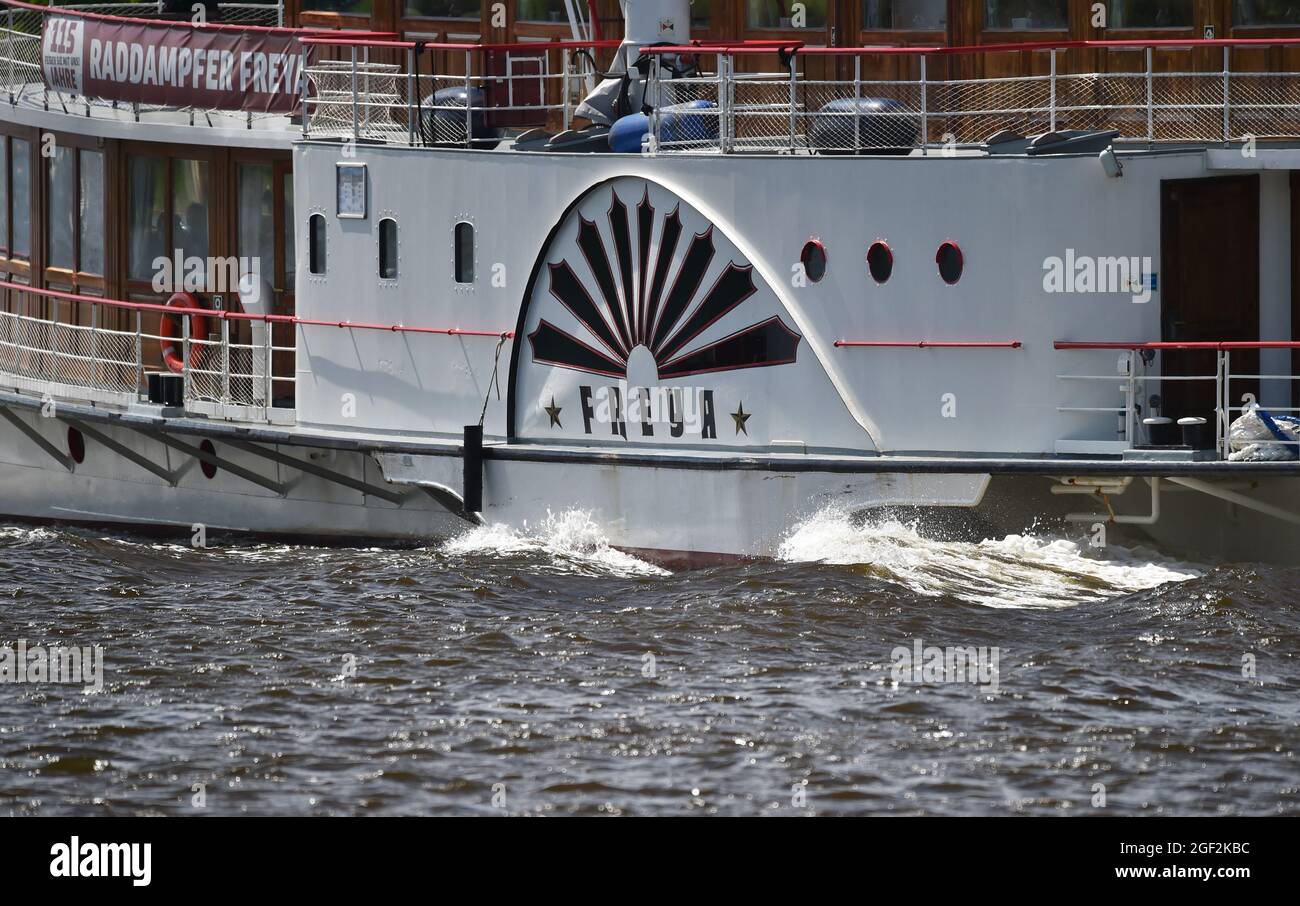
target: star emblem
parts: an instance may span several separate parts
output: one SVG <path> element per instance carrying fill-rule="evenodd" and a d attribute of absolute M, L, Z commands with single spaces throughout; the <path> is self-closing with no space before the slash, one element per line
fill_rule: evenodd
<path fill-rule="evenodd" d="M 550 427 L 562 427 L 560 419 L 561 407 L 556 406 L 554 395 L 552 397 L 550 405 L 543 408 L 550 420 Z"/>
<path fill-rule="evenodd" d="M 745 413 L 743 406 L 743 401 L 738 406 L 738 411 L 730 414 L 735 423 L 735 431 L 737 435 L 744 433 L 748 436 L 746 425 L 747 420 L 750 418 L 752 413 Z"/>

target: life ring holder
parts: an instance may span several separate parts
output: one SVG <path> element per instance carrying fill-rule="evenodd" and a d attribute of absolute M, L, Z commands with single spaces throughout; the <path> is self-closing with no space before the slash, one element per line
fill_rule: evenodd
<path fill-rule="evenodd" d="M 161 355 L 163 363 L 171 373 L 181 374 L 185 369 L 183 358 L 183 332 L 179 318 L 186 316 L 165 313 L 161 316 L 159 330 Z M 206 307 L 199 298 L 188 292 L 175 292 L 164 305 L 170 308 L 197 309 Z M 190 314 L 190 338 L 208 339 L 208 317 L 198 314 Z M 189 362 L 191 368 L 198 368 L 204 351 L 201 344 L 191 343 Z"/>

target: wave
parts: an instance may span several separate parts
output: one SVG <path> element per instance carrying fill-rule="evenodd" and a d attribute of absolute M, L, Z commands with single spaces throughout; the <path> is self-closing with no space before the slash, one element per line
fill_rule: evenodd
<path fill-rule="evenodd" d="M 519 529 L 498 523 L 473 528 L 448 540 L 440 547 L 443 553 L 455 556 L 479 556 L 512 557 L 536 554 L 547 556 L 563 565 L 595 568 L 600 571 L 629 576 L 642 575 L 670 575 L 669 571 L 611 547 L 607 535 L 588 511 L 573 509 L 555 513 L 549 511 L 540 525 L 530 527 L 526 523 Z"/>

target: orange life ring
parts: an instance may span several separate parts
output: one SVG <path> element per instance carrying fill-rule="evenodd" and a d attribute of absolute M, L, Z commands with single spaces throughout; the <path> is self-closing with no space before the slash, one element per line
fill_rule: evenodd
<path fill-rule="evenodd" d="M 162 361 L 171 372 L 179 374 L 184 371 L 183 353 L 181 349 L 183 342 L 182 328 L 176 315 L 162 314 L 159 330 Z M 204 307 L 201 301 L 189 292 L 176 292 L 164 303 L 168 307 L 195 309 Z M 190 337 L 206 340 L 208 332 L 206 315 L 190 314 Z M 189 367 L 196 368 L 201 360 L 203 347 L 201 344 L 191 344 Z"/>

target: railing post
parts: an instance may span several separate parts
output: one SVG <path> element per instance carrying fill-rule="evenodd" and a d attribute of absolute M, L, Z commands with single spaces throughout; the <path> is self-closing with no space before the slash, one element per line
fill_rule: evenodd
<path fill-rule="evenodd" d="M 230 389 L 230 369 L 229 322 L 224 316 L 221 320 L 222 370 L 222 402 L 231 402 Z"/>
<path fill-rule="evenodd" d="M 192 379 L 190 371 L 190 344 L 191 340 L 190 319 L 188 315 L 182 315 L 180 319 L 182 327 L 182 354 L 183 402 L 188 403 L 191 397 L 192 385 Z"/>
<path fill-rule="evenodd" d="M 273 407 L 273 354 L 274 350 L 273 333 L 273 323 L 269 319 L 266 323 L 265 340 L 265 359 L 264 374 L 265 386 L 264 403 L 268 412 Z"/>
<path fill-rule="evenodd" d="M 854 100 L 853 111 L 854 139 L 853 150 L 856 155 L 861 149 L 859 105 L 861 97 L 861 55 L 854 54 Z"/>
<path fill-rule="evenodd" d="M 92 385 L 97 388 L 102 387 L 101 376 L 100 335 L 98 321 L 98 315 L 99 309 L 97 304 L 91 302 L 91 321 L 92 355 L 93 364 Z"/>
<path fill-rule="evenodd" d="M 1223 141 L 1226 146 L 1230 140 L 1230 82 L 1229 78 L 1230 64 L 1230 47 L 1225 45 L 1223 49 Z"/>
<path fill-rule="evenodd" d="M 1222 395 L 1221 401 L 1222 435 L 1222 443 L 1221 452 L 1222 458 L 1226 459 L 1230 452 L 1231 400 L 1231 375 L 1230 350 L 1224 349 L 1220 351 Z"/>
<path fill-rule="evenodd" d="M 134 347 L 136 379 L 136 394 L 138 398 L 145 381 L 142 348 L 142 310 L 135 309 L 135 334 Z"/>
<path fill-rule="evenodd" d="M 1125 440 L 1129 448 L 1134 447 L 1136 422 L 1135 415 L 1136 389 L 1136 367 L 1141 358 L 1134 350 L 1129 350 L 1126 368 L 1128 375 L 1126 386 L 1126 394 L 1124 428 Z"/>
<path fill-rule="evenodd" d="M 14 90 L 14 60 L 13 47 L 14 11 L 11 7 L 7 12 L 7 28 L 6 35 L 8 66 L 9 99 L 11 106 L 17 102 Z"/>
<path fill-rule="evenodd" d="M 1049 51 L 1050 63 L 1049 90 L 1050 94 L 1049 103 L 1049 131 L 1055 132 L 1057 115 L 1056 109 L 1057 101 L 1057 50 L 1053 48 Z"/>
<path fill-rule="evenodd" d="M 928 156 L 928 97 L 927 74 L 927 56 L 921 52 L 920 57 L 920 92 L 921 114 L 921 135 L 923 156 Z"/>
<path fill-rule="evenodd" d="M 1147 124 L 1147 142 L 1154 142 L 1153 71 L 1153 51 L 1152 47 L 1147 47 L 1145 52 L 1146 66 L 1146 102 Z"/>
<path fill-rule="evenodd" d="M 370 48 L 367 46 L 363 48 L 363 58 L 362 63 L 367 67 L 364 76 L 364 86 L 361 92 L 364 100 L 362 119 L 364 129 L 368 134 L 370 130 L 371 102 L 372 95 L 371 84 Z"/>
<path fill-rule="evenodd" d="M 795 142 L 796 134 L 797 72 L 796 62 L 798 53 L 792 53 L 789 62 L 790 71 L 789 92 L 789 126 L 790 154 L 794 154 L 796 150 Z"/>
<path fill-rule="evenodd" d="M 406 50 L 407 70 L 407 105 L 408 127 L 408 145 L 415 146 L 416 118 L 414 110 L 416 89 L 415 84 L 415 60 L 413 47 Z"/>
<path fill-rule="evenodd" d="M 300 44 L 300 54 L 299 71 L 301 82 L 301 108 L 302 132 L 304 139 L 308 136 L 309 130 L 308 87 L 307 64 L 307 46 Z"/>
<path fill-rule="evenodd" d="M 570 105 L 570 75 L 571 55 L 567 47 L 562 50 L 562 113 L 563 127 L 565 131 L 569 130 L 571 118 Z"/>
<path fill-rule="evenodd" d="M 723 153 L 730 153 L 734 150 L 735 128 L 735 96 L 734 61 L 731 56 L 720 52 L 717 57 L 719 104 L 724 111 L 720 125 L 720 145 Z"/>
<path fill-rule="evenodd" d="M 358 143 L 359 139 L 358 79 L 357 64 L 357 54 L 356 45 L 351 46 L 351 80 L 353 137 L 354 145 Z"/>
<path fill-rule="evenodd" d="M 472 113 L 473 109 L 472 96 L 472 55 L 470 50 L 466 50 L 464 54 L 465 76 L 465 87 L 466 95 L 465 99 L 466 137 L 466 148 L 472 148 Z"/>

